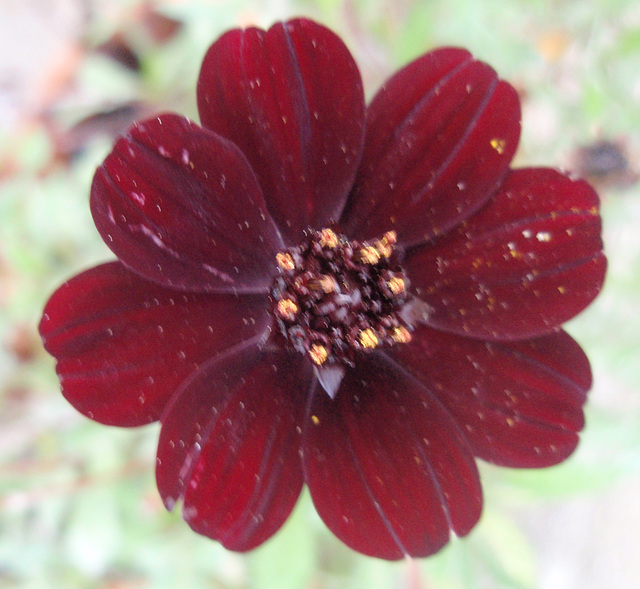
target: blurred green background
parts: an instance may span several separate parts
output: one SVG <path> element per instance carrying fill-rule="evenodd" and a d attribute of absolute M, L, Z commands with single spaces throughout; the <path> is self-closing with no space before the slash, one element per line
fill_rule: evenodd
<path fill-rule="evenodd" d="M 197 0 L 0 0 L 0 588 L 137 588 L 322 589 L 355 588 L 458 589 L 477 588 L 558 589 L 635 588 L 640 586 L 640 375 L 640 190 L 637 180 L 640 132 L 640 2 L 634 0 Z M 514 471 L 481 465 L 487 504 L 482 521 L 467 539 L 455 541 L 437 556 L 421 561 L 388 563 L 363 557 L 342 546 L 320 523 L 306 495 L 277 537 L 249 555 L 236 555 L 191 532 L 178 513 L 165 513 L 152 480 L 158 425 L 128 431 L 102 426 L 80 417 L 61 397 L 52 361 L 42 350 L 36 331 L 43 302 L 62 281 L 82 269 L 112 257 L 94 229 L 87 204 L 92 173 L 108 151 L 114 136 L 133 120 L 160 110 L 174 110 L 196 117 L 195 83 L 201 59 L 208 45 L 226 28 L 251 24 L 265 25 L 297 15 L 312 16 L 340 33 L 361 67 L 368 97 L 397 67 L 436 45 L 463 45 L 491 64 L 519 90 L 523 104 L 523 137 L 515 165 L 555 164 L 591 179 L 601 193 L 610 270 L 603 294 L 587 312 L 567 326 L 592 359 L 595 382 L 587 409 L 587 425 L 577 452 L 566 464 L 542 471 Z"/>

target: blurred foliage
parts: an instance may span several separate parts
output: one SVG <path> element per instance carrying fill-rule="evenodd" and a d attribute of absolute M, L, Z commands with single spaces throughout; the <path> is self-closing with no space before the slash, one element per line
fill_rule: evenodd
<path fill-rule="evenodd" d="M 40 90 L 12 114 L 12 125 L 0 128 L 0 512 L 0 586 L 12 588 L 141 588 L 316 589 L 405 587 L 411 589 L 599 587 L 608 571 L 607 584 L 632 589 L 633 575 L 640 572 L 633 554 L 621 562 L 608 555 L 626 554 L 615 542 L 638 545 L 640 476 L 640 374 L 638 370 L 640 277 L 640 194 L 637 183 L 640 118 L 640 7 L 635 0 L 322 0 L 224 1 L 56 0 L 44 14 L 33 0 L 21 5 L 55 37 L 57 51 L 40 55 L 31 84 Z M 169 108 L 197 118 L 194 89 L 201 58 L 209 44 L 226 28 L 253 23 L 266 27 L 275 20 L 302 14 L 318 19 L 342 35 L 361 67 L 368 95 L 397 67 L 435 45 L 465 45 L 518 88 L 523 102 L 523 137 L 517 165 L 558 164 L 589 174 L 578 148 L 605 139 L 617 146 L 627 167 L 622 175 L 594 177 L 601 191 L 610 270 L 603 294 L 589 311 L 567 326 L 593 359 L 594 383 L 582 445 L 569 462 L 545 471 L 518 471 L 482 466 L 487 502 L 483 520 L 467 539 L 457 540 L 439 554 L 422 562 L 385 563 L 353 554 L 323 528 L 306 493 L 285 527 L 274 539 L 247 556 L 234 554 L 191 532 L 177 513 L 165 513 L 154 486 L 153 471 L 157 425 L 123 431 L 94 424 L 77 415 L 60 396 L 52 360 L 46 356 L 36 335 L 39 316 L 47 296 L 64 278 L 111 256 L 94 229 L 87 203 L 92 173 L 109 150 L 113 136 L 138 116 Z M 558 509 L 568 512 L 585 502 L 593 510 L 606 510 L 599 521 L 576 517 L 566 533 L 567 542 L 594 533 L 592 548 L 557 553 L 546 541 Z M 616 509 L 631 518 L 630 529 L 608 531 L 607 522 L 616 520 Z M 600 568 L 583 567 L 586 549 L 605 560 Z M 618 506 L 612 499 L 621 487 L 630 503 Z M 15 33 L 18 43 L 34 43 L 27 31 Z M 10 34 L 12 9 L 0 21 Z"/>

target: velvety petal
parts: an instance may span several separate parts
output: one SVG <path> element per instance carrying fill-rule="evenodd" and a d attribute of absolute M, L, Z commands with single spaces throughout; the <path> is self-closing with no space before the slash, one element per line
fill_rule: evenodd
<path fill-rule="evenodd" d="M 217 40 L 205 56 L 198 83 L 198 105 L 202 124 L 237 144 L 250 161 L 268 201 L 268 208 L 290 244 L 295 246 L 309 226 L 321 228 L 338 219 L 351 186 L 360 160 L 364 134 L 364 98 L 359 71 L 347 48 L 333 32 L 309 20 L 300 19 L 274 25 L 268 32 L 254 28 L 230 31 Z"/>
<path fill-rule="evenodd" d="M 395 228 L 400 244 L 407 246 L 418 244 L 446 231 L 468 217 L 487 201 L 505 174 L 518 142 L 520 131 L 520 108 L 518 96 L 513 87 L 501 80 L 489 65 L 475 60 L 465 49 L 445 48 L 428 53 L 402 69 L 382 87 L 367 110 L 365 150 L 353 193 L 349 200 L 342 223 L 350 237 L 367 240 Z"/>
<path fill-rule="evenodd" d="M 243 340 L 264 332 L 269 322 L 266 299 L 259 296 L 246 296 L 187 294 L 169 290 L 140 278 L 117 262 L 96 267 L 73 278 L 58 289 L 46 305 L 40 327 L 45 347 L 57 360 L 57 369 L 65 398 L 79 411 L 97 421 L 110 425 L 131 426 L 144 424 L 159 418 L 172 394 L 199 365 L 213 355 Z"/>
<path fill-rule="evenodd" d="M 588 360 L 578 344 L 567 333 L 559 332 L 519 342 L 484 342 L 423 327 L 414 331 L 411 344 L 394 348 L 390 353 L 446 406 L 467 437 L 476 456 L 502 466 L 539 468 L 559 463 L 572 453 L 578 442 L 578 434 L 584 424 L 582 407 L 591 384 L 591 373 Z"/>
<path fill-rule="evenodd" d="M 485 339 L 506 339 L 531 337 L 552 331 L 586 307 L 597 295 L 603 283 L 606 263 L 602 250 L 601 221 L 598 211 L 598 197 L 586 182 L 573 180 L 552 169 L 523 169 L 511 172 L 499 191 L 483 210 L 462 225 L 433 243 L 408 253 L 405 265 L 413 290 L 431 307 L 427 320 L 429 324 L 448 331 Z"/>
<path fill-rule="evenodd" d="M 482 503 L 481 490 L 476 466 L 466 439 L 438 400 L 421 383 L 384 355 L 376 354 L 359 359 L 357 369 L 347 370 L 341 386 L 334 401 L 318 387 L 311 404 L 303 436 L 303 461 L 306 481 L 318 513 L 330 529 L 346 544 L 364 554 L 387 559 L 398 559 L 404 556 L 426 556 L 437 551 L 449 541 L 450 529 L 460 536 L 469 532 L 479 518 Z"/>
<path fill-rule="evenodd" d="M 214 359 L 194 376 L 176 396 L 162 419 L 163 424 L 159 443 L 156 476 L 159 490 L 167 507 L 171 509 L 182 498 L 184 518 L 195 531 L 219 541 L 230 550 L 245 551 L 257 546 L 278 530 L 292 510 L 303 485 L 302 469 L 299 452 L 305 401 L 312 378 L 311 364 L 301 355 L 290 356 L 282 351 L 266 352 L 260 350 L 261 342 L 257 340 L 244 344 Z"/>
<path fill-rule="evenodd" d="M 145 277 L 167 286 L 199 291 L 254 292 L 266 290 L 276 269 L 275 254 L 283 247 L 280 237 L 266 210 L 261 191 L 247 161 L 235 145 L 183 117 L 167 114 L 135 125 L 117 141 L 112 152 L 95 174 L 91 195 L 91 207 L 96 226 L 107 244 L 123 263 Z"/>

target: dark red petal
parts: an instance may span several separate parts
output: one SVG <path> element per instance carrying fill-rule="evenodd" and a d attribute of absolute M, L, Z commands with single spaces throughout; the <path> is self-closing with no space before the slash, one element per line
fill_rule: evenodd
<path fill-rule="evenodd" d="M 277 531 L 289 515 L 300 493 L 303 481 L 300 457 L 300 436 L 306 398 L 312 377 L 312 368 L 302 355 L 293 357 L 281 352 L 260 352 L 260 340 L 245 344 L 213 360 L 199 371 L 175 398 L 162 419 L 163 424 L 159 443 L 156 476 L 159 490 L 168 509 L 172 509 L 178 500 L 184 500 L 183 516 L 195 531 L 219 541 L 230 550 L 243 551 L 257 546 Z"/>
<path fill-rule="evenodd" d="M 246 155 L 258 177 L 273 217 L 290 244 L 297 244 L 308 227 L 322 228 L 339 217 L 359 164 L 364 136 L 364 100 L 361 79 L 356 64 L 342 41 L 331 31 L 309 20 L 300 19 L 277 24 L 266 32 L 255 28 L 231 31 L 222 36 L 209 50 L 204 59 L 198 83 L 198 105 L 202 124 L 236 143 Z"/>
<path fill-rule="evenodd" d="M 112 152 L 95 174 L 91 196 L 92 213 L 101 236 L 122 262 L 143 276 L 166 286 L 198 291 L 257 292 L 268 288 L 275 268 L 274 255 L 283 247 L 280 237 L 266 210 L 262 194 L 250 166 L 238 148 L 228 141 L 182 117 L 167 114 L 135 125 L 117 141 Z"/>
<path fill-rule="evenodd" d="M 394 348 L 392 354 L 444 404 L 466 435 L 476 456 L 502 466 L 537 468 L 557 464 L 570 456 L 578 442 L 578 434 L 584 424 L 582 407 L 591 384 L 591 373 L 588 360 L 578 344 L 563 331 L 520 342 L 483 342 L 422 327 L 414 332 L 411 344 Z"/>
<path fill-rule="evenodd" d="M 101 423 L 122 426 L 140 425 L 158 419 L 172 394 L 198 365 L 217 353 L 265 330 L 269 322 L 266 301 L 263 297 L 185 294 L 169 290 L 140 278 L 119 263 L 115 262 L 96 267 L 68 281 L 55 292 L 45 307 L 40 329 L 46 349 L 58 360 L 57 368 L 64 396 L 80 412 Z"/>
<path fill-rule="evenodd" d="M 414 290 L 432 309 L 426 323 L 448 331 L 485 339 L 506 339 L 531 337 L 552 331 L 585 308 L 597 295 L 603 283 L 607 263 L 602 251 L 601 228 L 597 195 L 586 182 L 573 180 L 552 169 L 523 169 L 511 172 L 499 191 L 485 208 L 458 228 L 434 242 L 409 253 L 405 265 Z"/>
<path fill-rule="evenodd" d="M 469 532 L 480 516 L 482 501 L 480 485 L 476 466 L 464 436 L 436 398 L 402 368 L 381 354 L 360 359 L 356 369 L 348 370 L 334 401 L 318 387 L 313 398 L 303 436 L 303 457 L 306 481 L 319 514 L 326 524 L 341 540 L 354 549 L 365 554 L 387 559 L 398 559 L 404 556 L 425 556 L 436 552 L 448 542 L 451 530 L 460 536 Z"/>
<path fill-rule="evenodd" d="M 395 228 L 400 243 L 406 246 L 418 244 L 446 231 L 468 217 L 487 201 L 504 175 L 518 143 L 520 131 L 520 106 L 516 91 L 507 83 L 498 79 L 496 72 L 486 64 L 477 61 L 464 49 L 445 48 L 428 53 L 402 69 L 382 87 L 367 110 L 367 127 L 365 148 L 354 191 L 349 200 L 342 223 L 348 234 L 359 239 L 369 239 Z"/>

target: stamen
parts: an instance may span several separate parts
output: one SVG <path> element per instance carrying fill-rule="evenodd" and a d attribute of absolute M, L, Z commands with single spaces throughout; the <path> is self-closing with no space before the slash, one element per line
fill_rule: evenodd
<path fill-rule="evenodd" d="M 321 246 L 326 247 L 333 249 L 337 247 L 339 243 L 339 239 L 333 230 L 329 228 L 325 228 L 320 231 L 320 235 L 319 242 Z"/>
<path fill-rule="evenodd" d="M 308 286 L 312 290 L 321 290 L 326 294 L 334 292 L 337 290 L 337 286 L 335 280 L 331 277 L 327 275 L 323 275 L 317 278 L 309 280 Z"/>
<path fill-rule="evenodd" d="M 382 239 L 375 241 L 375 247 L 379 253 L 383 256 L 387 258 L 391 256 L 393 252 L 395 244 L 397 240 L 397 235 L 395 231 L 389 231 L 383 235 Z"/>
<path fill-rule="evenodd" d="M 356 252 L 357 260 L 371 265 L 377 264 L 380 259 L 380 254 L 377 249 L 373 246 L 367 246 L 362 248 Z"/>
<path fill-rule="evenodd" d="M 372 329 L 368 328 L 359 333 L 358 336 L 359 343 L 366 349 L 372 349 L 378 346 L 379 340 L 375 333 Z"/>
<path fill-rule="evenodd" d="M 277 302 L 276 308 L 278 315 L 283 319 L 289 321 L 293 321 L 298 313 L 299 309 L 298 305 L 291 299 L 283 299 Z"/>
<path fill-rule="evenodd" d="M 386 283 L 389 288 L 394 295 L 398 295 L 405 292 L 405 282 L 402 278 L 398 277 L 394 277 L 389 280 Z"/>
<path fill-rule="evenodd" d="M 390 335 L 394 342 L 399 343 L 409 343 L 412 338 L 411 333 L 403 326 L 397 326 L 392 330 Z"/>
<path fill-rule="evenodd" d="M 288 253 L 284 252 L 280 252 L 276 254 L 276 260 L 278 265 L 281 270 L 290 271 L 295 270 L 295 263 L 293 257 Z"/>
<path fill-rule="evenodd" d="M 337 392 L 347 366 L 355 366 L 357 356 L 384 346 L 392 346 L 410 341 L 411 322 L 404 319 L 403 312 L 409 302 L 409 283 L 399 263 L 400 254 L 395 251 L 396 235 L 394 231 L 387 232 L 381 238 L 362 242 L 351 240 L 329 228 L 319 230 L 307 229 L 304 242 L 277 254 L 276 261 L 280 271 L 275 278 L 271 288 L 272 311 L 276 336 L 287 349 L 306 355 L 314 366 L 319 383 L 332 398 Z"/>
<path fill-rule="evenodd" d="M 397 232 L 394 230 L 393 230 L 386 232 L 383 236 L 382 241 L 389 244 L 394 245 L 397 243 Z"/>
<path fill-rule="evenodd" d="M 311 359 L 315 364 L 319 366 L 323 364 L 327 360 L 328 356 L 328 352 L 327 348 L 323 345 L 319 344 L 313 344 L 309 350 L 309 355 Z"/>

